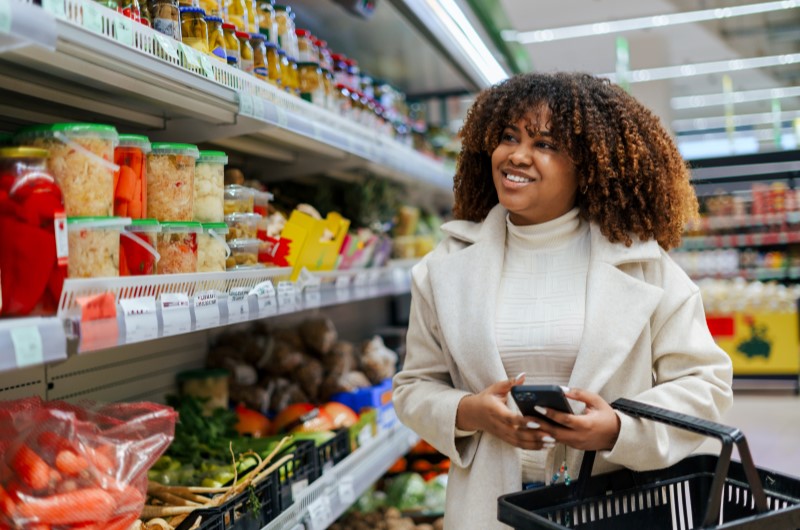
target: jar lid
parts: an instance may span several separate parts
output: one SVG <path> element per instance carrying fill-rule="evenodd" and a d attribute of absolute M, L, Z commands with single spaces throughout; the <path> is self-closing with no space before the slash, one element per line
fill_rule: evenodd
<path fill-rule="evenodd" d="M 160 223 L 163 232 L 175 232 L 198 233 L 202 233 L 203 228 L 201 223 L 192 221 L 164 221 Z"/>
<path fill-rule="evenodd" d="M 278 48 L 278 52 L 279 56 L 287 56 L 287 54 L 285 50 Z"/>
<path fill-rule="evenodd" d="M 260 244 L 261 240 L 257 239 L 248 238 L 246 239 L 240 238 L 238 239 L 234 239 L 227 242 L 228 245 L 232 251 L 253 250 L 257 252 L 258 248 Z"/>
<path fill-rule="evenodd" d="M 331 58 L 336 61 L 343 61 L 345 58 L 346 57 L 341 54 L 335 53 L 331 55 Z"/>
<path fill-rule="evenodd" d="M 0 158 L 49 158 L 49 151 L 45 149 L 30 147 L 2 147 L 0 150 Z"/>
<path fill-rule="evenodd" d="M 297 61 L 294 57 L 287 54 L 287 59 L 292 63 L 296 63 Z"/>
<path fill-rule="evenodd" d="M 237 29 L 235 25 L 231 23 L 223 23 L 222 25 L 223 29 L 234 30 L 234 31 Z"/>
<path fill-rule="evenodd" d="M 226 58 L 228 64 L 231 65 L 237 65 L 238 61 L 238 59 L 236 56 L 228 55 Z"/>
<path fill-rule="evenodd" d="M 88 229 L 116 229 L 121 230 L 125 227 L 131 224 L 131 219 L 126 217 L 108 217 L 90 216 L 82 217 L 67 217 L 67 223 L 68 231 Z"/>
<path fill-rule="evenodd" d="M 260 214 L 254 213 L 249 213 L 238 212 L 229 214 L 224 217 L 226 223 L 238 223 L 243 222 L 256 223 L 264 217 Z"/>
<path fill-rule="evenodd" d="M 133 219 L 130 225 L 126 227 L 126 230 L 132 232 L 146 232 L 150 233 L 161 232 L 161 225 L 158 220 L 150 218 L 146 218 L 142 219 Z"/>
<path fill-rule="evenodd" d="M 278 48 L 277 44 L 273 43 L 274 42 L 267 41 L 265 44 L 266 48 L 270 48 L 270 49 L 274 48 L 276 49 Z"/>
<path fill-rule="evenodd" d="M 291 7 L 284 5 L 274 4 L 273 6 L 276 11 L 284 11 L 288 12 L 291 11 Z"/>
<path fill-rule="evenodd" d="M 148 137 L 141 135 L 121 134 L 123 135 L 119 135 L 119 140 L 118 147 L 132 147 L 139 148 L 146 153 L 149 153 L 151 149 L 151 144 Z"/>
<path fill-rule="evenodd" d="M 192 6 L 180 6 L 179 10 L 181 14 L 186 13 L 198 13 L 203 15 L 204 17 L 206 13 L 204 9 L 200 7 Z"/>
<path fill-rule="evenodd" d="M 309 67 L 320 68 L 320 66 L 318 62 L 310 61 L 306 62 L 300 62 L 298 63 L 298 67 Z"/>
<path fill-rule="evenodd" d="M 199 156 L 198 163 L 214 163 L 227 164 L 228 160 L 227 154 L 221 151 L 214 151 L 207 150 L 203 151 L 199 151 Z"/>
<path fill-rule="evenodd" d="M 297 37 L 309 38 L 313 37 L 310 31 L 305 29 L 297 29 L 296 28 L 295 33 Z"/>
<path fill-rule="evenodd" d="M 191 156 L 196 159 L 199 157 L 199 151 L 196 145 L 180 143 L 152 143 L 151 147 L 153 155 L 182 155 Z"/>
<path fill-rule="evenodd" d="M 116 128 L 110 125 L 86 123 L 59 123 L 55 124 L 37 125 L 23 128 L 17 134 L 14 138 L 29 137 L 45 137 L 54 136 L 55 133 L 63 133 L 69 136 L 98 136 L 116 141 L 118 140 L 118 134 Z"/>
<path fill-rule="evenodd" d="M 250 39 L 262 40 L 266 40 L 266 36 L 260 33 L 250 33 Z"/>
<path fill-rule="evenodd" d="M 231 374 L 228 370 L 220 368 L 214 369 L 199 369 L 181 372 L 176 375 L 176 378 L 178 382 L 189 380 L 202 379 L 219 378 L 223 377 L 227 378 Z"/>
<path fill-rule="evenodd" d="M 229 230 L 228 225 L 223 222 L 217 222 L 213 223 L 202 223 L 202 227 L 204 232 L 212 230 L 220 234 L 227 234 Z"/>
<path fill-rule="evenodd" d="M 319 47 L 323 48 L 327 48 L 328 44 L 327 41 L 321 39 L 317 39 L 317 43 Z"/>
<path fill-rule="evenodd" d="M 206 16 L 205 19 L 208 22 L 223 22 L 222 18 L 217 16 Z"/>
<path fill-rule="evenodd" d="M 327 77 L 328 76 L 332 75 L 331 71 L 329 69 L 325 68 L 321 68 L 323 75 L 324 73 Z"/>
<path fill-rule="evenodd" d="M 236 37 L 241 39 L 245 39 L 249 40 L 251 38 L 250 34 L 246 32 L 236 31 L 236 34 L 235 32 Z"/>
<path fill-rule="evenodd" d="M 224 187 L 224 192 L 226 196 L 235 197 L 241 195 L 253 196 L 256 190 L 253 188 L 248 187 L 237 184 L 229 184 Z"/>

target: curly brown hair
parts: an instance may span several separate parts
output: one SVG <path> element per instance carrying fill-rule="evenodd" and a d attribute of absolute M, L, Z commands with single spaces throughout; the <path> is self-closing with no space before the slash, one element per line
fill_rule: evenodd
<path fill-rule="evenodd" d="M 654 239 L 666 250 L 679 245 L 686 222 L 697 214 L 698 204 L 689 176 L 689 170 L 671 137 L 654 114 L 622 89 L 607 80 L 580 73 L 520 74 L 480 93 L 468 113 L 461 133 L 462 145 L 454 181 L 455 202 L 453 215 L 459 219 L 482 221 L 499 200 L 492 178 L 491 154 L 498 145 L 505 127 L 516 122 L 532 110 L 548 107 L 551 115 L 548 127 L 555 140 L 570 157 L 575 165 L 579 184 L 577 202 L 581 217 L 598 224 L 603 234 L 612 242 L 623 242 L 630 247 L 633 234 L 643 240 Z"/>

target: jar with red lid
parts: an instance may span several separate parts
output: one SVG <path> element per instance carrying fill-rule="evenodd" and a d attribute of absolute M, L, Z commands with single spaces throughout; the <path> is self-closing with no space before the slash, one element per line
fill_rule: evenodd
<path fill-rule="evenodd" d="M 332 54 L 333 66 L 333 71 L 335 83 L 337 85 L 341 85 L 351 89 L 348 67 L 346 61 L 346 57 L 340 54 Z"/>
<path fill-rule="evenodd" d="M 147 194 L 146 155 L 151 151 L 151 145 L 147 136 L 133 135 L 120 135 L 118 144 L 114 151 L 115 164 L 119 167 L 114 177 L 114 216 L 129 217 L 133 219 L 139 219 L 147 217 Z"/>
<path fill-rule="evenodd" d="M 356 60 L 348 57 L 345 61 L 347 68 L 349 76 L 349 85 L 352 90 L 360 91 L 360 69 Z"/>
<path fill-rule="evenodd" d="M 326 40 L 315 39 L 315 44 L 317 47 L 319 54 L 319 61 L 320 65 L 324 70 L 328 70 L 332 73 L 334 68 L 332 55 Z"/>
<path fill-rule="evenodd" d="M 319 51 L 314 41 L 316 40 L 308 29 L 296 29 L 295 32 L 297 38 L 298 48 L 298 62 L 319 62 Z"/>
<path fill-rule="evenodd" d="M 0 247 L 0 279 L 2 291 L 2 302 L 0 314 L 9 316 L 40 315 L 55 314 L 67 271 L 67 231 L 63 196 L 60 187 L 47 168 L 49 152 L 45 149 L 25 147 L 0 147 Z"/>

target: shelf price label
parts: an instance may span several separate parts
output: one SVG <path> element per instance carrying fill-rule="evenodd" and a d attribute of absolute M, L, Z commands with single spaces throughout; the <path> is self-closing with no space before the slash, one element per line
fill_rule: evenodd
<path fill-rule="evenodd" d="M 348 289 L 350 285 L 351 279 L 348 275 L 343 275 L 337 277 L 335 281 L 335 289 L 340 290 Z"/>
<path fill-rule="evenodd" d="M 173 43 L 171 38 L 157 32 L 155 32 L 155 37 L 158 44 L 164 54 L 171 58 L 175 60 L 180 60 L 178 53 Z"/>
<path fill-rule="evenodd" d="M 311 503 L 308 508 L 308 514 L 311 526 L 311 530 L 321 530 L 327 527 L 332 522 L 333 516 L 329 498 L 324 495 L 318 499 Z"/>
<path fill-rule="evenodd" d="M 133 25 L 134 21 L 124 16 L 117 16 L 114 21 L 114 31 L 116 40 L 128 46 L 133 46 Z"/>
<path fill-rule="evenodd" d="M 127 339 L 145 340 L 158 337 L 158 323 L 155 297 L 151 296 L 142 297 L 120 300 L 119 304 L 123 312 L 123 319 L 125 326 Z"/>
<path fill-rule="evenodd" d="M 277 123 L 280 127 L 284 128 L 288 128 L 289 119 L 287 114 L 285 110 L 280 106 L 276 106 L 277 114 Z"/>
<path fill-rule="evenodd" d="M 189 68 L 200 69 L 201 67 L 200 63 L 198 59 L 197 54 L 195 50 L 189 46 L 183 43 L 178 43 L 178 46 L 184 59 L 184 67 Z"/>
<path fill-rule="evenodd" d="M 0 4 L 0 34 L 6 33 L 10 33 L 11 26 L 12 22 L 12 15 L 11 2 L 4 2 Z"/>
<path fill-rule="evenodd" d="M 258 96 L 253 96 L 253 115 L 258 118 L 263 119 L 265 114 L 265 104 L 264 99 Z"/>
<path fill-rule="evenodd" d="M 297 289 L 295 283 L 288 281 L 282 281 L 278 283 L 277 292 L 277 299 L 280 307 L 295 306 L 297 299 Z"/>
<path fill-rule="evenodd" d="M 90 2 L 86 2 L 82 4 L 83 12 L 83 27 L 90 31 L 97 33 L 102 33 L 103 24 L 101 7 L 97 4 Z"/>
<path fill-rule="evenodd" d="M 343 505 L 348 506 L 355 502 L 354 481 L 352 475 L 348 475 L 340 479 L 338 486 L 338 491 L 340 502 Z"/>
<path fill-rule="evenodd" d="M 64 17 L 66 12 L 65 8 L 65 4 L 64 0 L 42 0 L 42 7 L 47 11 L 55 16 Z"/>
<path fill-rule="evenodd" d="M 43 363 L 43 352 L 42 339 L 39 330 L 36 326 L 23 326 L 21 327 L 13 328 L 9 330 L 11 340 L 14 347 L 14 351 L 17 368 L 23 368 L 29 366 L 38 365 Z"/>
<path fill-rule="evenodd" d="M 240 103 L 240 114 L 252 117 L 254 112 L 254 102 L 252 94 L 243 93 L 239 93 Z"/>
<path fill-rule="evenodd" d="M 169 335 L 191 332 L 191 316 L 188 295 L 181 293 L 163 293 L 160 297 L 160 306 L 163 325 L 163 335 Z"/>
<path fill-rule="evenodd" d="M 228 294 L 228 321 L 234 321 L 243 320 L 248 316 L 249 310 L 248 298 L 250 290 L 245 287 L 238 287 L 231 290 Z"/>
<path fill-rule="evenodd" d="M 277 302 L 275 289 L 273 283 L 268 280 L 258 284 L 248 293 L 256 297 L 258 309 L 259 313 L 263 313 L 270 315 L 277 312 Z"/>
<path fill-rule="evenodd" d="M 199 56 L 200 64 L 205 76 L 211 79 L 215 79 L 215 76 L 210 58 L 204 54 L 200 53 Z"/>
<path fill-rule="evenodd" d="M 220 313 L 218 301 L 218 294 L 214 291 L 205 291 L 196 294 L 193 298 L 193 303 L 195 323 L 196 329 L 212 327 L 219 325 L 220 319 Z"/>

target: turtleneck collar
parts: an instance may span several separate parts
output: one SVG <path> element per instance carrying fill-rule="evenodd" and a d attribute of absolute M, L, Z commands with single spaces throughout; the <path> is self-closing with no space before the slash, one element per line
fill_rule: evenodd
<path fill-rule="evenodd" d="M 507 214 L 506 221 L 508 235 L 507 244 L 514 247 L 537 248 L 551 248 L 560 246 L 585 233 L 588 229 L 588 224 L 579 217 L 579 208 L 575 207 L 560 217 L 544 223 L 521 226 L 514 225 Z"/>

